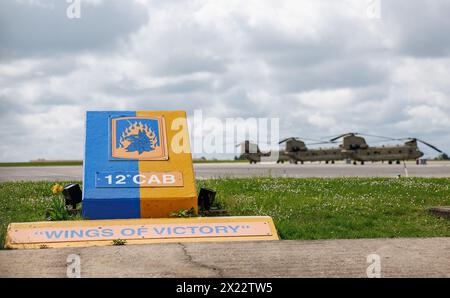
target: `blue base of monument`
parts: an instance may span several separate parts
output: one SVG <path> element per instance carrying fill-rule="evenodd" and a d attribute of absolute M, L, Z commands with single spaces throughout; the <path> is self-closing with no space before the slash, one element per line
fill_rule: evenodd
<path fill-rule="evenodd" d="M 138 173 L 139 168 L 138 161 L 134 160 L 122 160 L 114 161 L 110 160 L 111 140 L 111 133 L 110 128 L 111 116 L 136 116 L 136 112 L 108 112 L 100 111 L 98 112 L 87 112 L 86 117 L 86 146 L 84 164 L 83 191 L 82 209 L 83 217 L 87 219 L 118 219 L 125 218 L 129 219 L 141 217 L 140 210 L 140 192 L 139 188 L 102 187 L 97 187 L 97 172 L 123 172 Z"/>
<path fill-rule="evenodd" d="M 88 219 L 94 220 L 99 219 L 124 219 L 139 218 L 141 217 L 140 210 L 140 202 L 139 198 L 133 199 L 93 199 L 83 198 L 82 212 L 83 218 Z"/>

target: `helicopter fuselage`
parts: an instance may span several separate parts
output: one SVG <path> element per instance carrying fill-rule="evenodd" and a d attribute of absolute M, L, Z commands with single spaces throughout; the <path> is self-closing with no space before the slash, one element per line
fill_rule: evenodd
<path fill-rule="evenodd" d="M 278 154 L 278 156 L 277 163 L 286 162 L 287 162 L 291 161 L 291 157 L 283 152 L 284 151 L 275 152 L 277 151 L 267 152 L 259 152 L 261 151 L 253 153 L 247 152 L 248 153 L 243 153 L 240 155 L 240 159 L 246 159 L 251 163 L 255 163 L 261 162 L 262 158 L 264 157 L 268 157 L 268 158 L 272 156 L 272 154 Z"/>
<path fill-rule="evenodd" d="M 410 160 L 416 160 L 424 156 L 424 153 L 419 150 L 418 141 L 422 142 L 429 146 L 434 146 L 414 138 L 410 139 L 402 145 L 392 146 L 384 146 L 372 147 L 367 144 L 365 139 L 355 134 L 350 134 L 343 137 L 343 143 L 338 147 L 322 149 L 308 149 L 303 141 L 293 138 L 288 139 L 281 142 L 286 142 L 286 146 L 285 150 L 277 151 L 278 163 L 288 161 L 295 163 L 314 162 L 324 162 L 328 163 L 343 160 L 353 160 L 355 164 L 358 161 L 364 164 L 364 162 L 379 162 L 388 161 L 389 163 Z M 251 143 L 247 141 L 243 147 L 243 154 L 240 156 L 250 161 L 250 163 L 256 163 L 261 161 L 262 157 L 270 157 L 275 152 L 261 152 L 257 145 Z"/>
<path fill-rule="evenodd" d="M 285 151 L 285 154 L 289 156 L 294 160 L 302 162 L 307 162 L 326 161 L 324 162 L 342 160 L 345 158 L 342 154 L 340 148 L 332 148 L 328 149 L 309 149 L 295 152 L 291 152 Z"/>
<path fill-rule="evenodd" d="M 401 145 L 403 146 L 379 147 L 369 147 L 365 149 L 343 149 L 342 154 L 345 158 L 358 161 L 397 161 L 416 160 L 422 157 L 425 154 L 419 150 L 417 146 L 413 146 Z"/>

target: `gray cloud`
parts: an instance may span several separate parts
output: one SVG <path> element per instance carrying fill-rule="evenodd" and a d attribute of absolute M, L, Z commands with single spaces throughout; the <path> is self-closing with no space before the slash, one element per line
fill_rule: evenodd
<path fill-rule="evenodd" d="M 450 28 L 450 20 L 449 16 L 450 6 L 450 2 L 443 0 L 435 0 L 427 1 L 417 0 L 407 1 L 395 0 L 393 1 L 383 1 L 383 13 L 385 16 L 384 29 L 387 34 L 391 34 L 394 41 L 394 48 L 403 54 L 420 57 L 444 57 L 450 55 L 450 41 L 446 28 Z"/>
<path fill-rule="evenodd" d="M 78 52 L 84 50 L 94 50 L 100 48 L 104 51 L 111 50 L 118 38 L 122 37 L 136 30 L 147 21 L 148 16 L 145 7 L 134 2 L 123 0 L 109 0 L 97 5 L 84 1 L 81 6 L 81 19 L 69 19 L 65 13 L 69 4 L 64 1 L 54 1 L 50 0 L 32 1 L 5 0 L 0 2 L 0 57 L 21 56 L 30 56 L 57 55 L 62 52 Z M 32 4 L 38 2 L 42 5 Z"/>
<path fill-rule="evenodd" d="M 450 41 L 444 36 L 448 24 L 449 5 L 444 1 L 408 1 L 382 1 L 383 14 L 381 20 L 367 18 L 364 1 L 281 0 L 277 5 L 269 1 L 175 1 L 141 2 L 120 0 L 83 3 L 81 20 L 68 20 L 65 14 L 67 4 L 63 1 L 38 1 L 48 6 L 31 5 L 37 1 L 8 1 L 0 3 L 0 139 L 0 160 L 61 159 L 82 158 L 84 111 L 91 109 L 183 109 L 191 116 L 195 109 L 202 109 L 204 117 L 280 117 L 281 136 L 323 137 L 350 131 L 357 131 L 381 135 L 422 137 L 449 151 L 450 95 Z"/>

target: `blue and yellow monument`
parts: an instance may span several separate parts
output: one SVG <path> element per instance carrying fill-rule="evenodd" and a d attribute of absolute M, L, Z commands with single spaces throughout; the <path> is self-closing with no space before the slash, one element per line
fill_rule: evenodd
<path fill-rule="evenodd" d="M 19 249 L 111 245 L 118 239 L 125 240 L 127 244 L 136 244 L 170 242 L 277 240 L 278 236 L 272 219 L 266 216 L 244 217 L 218 217 L 170 218 L 171 213 L 183 210 L 193 210 L 197 212 L 198 205 L 186 115 L 184 111 L 88 111 L 86 115 L 86 128 L 82 212 L 84 220 L 76 221 L 21 223 L 11 223 L 8 228 L 5 247 L 12 249 Z"/>
<path fill-rule="evenodd" d="M 185 209 L 197 208 L 197 199 L 187 126 L 186 115 L 184 111 L 137 111 L 135 112 L 87 112 L 86 119 L 86 135 L 83 202 L 83 216 L 89 219 L 142 218 L 164 218 L 169 217 L 170 213 Z"/>

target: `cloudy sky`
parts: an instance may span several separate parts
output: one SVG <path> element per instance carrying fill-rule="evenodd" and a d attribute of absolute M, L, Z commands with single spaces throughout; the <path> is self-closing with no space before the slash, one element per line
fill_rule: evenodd
<path fill-rule="evenodd" d="M 275 0 L 146 1 L 142 0 L 81 0 L 81 18 L 68 19 L 66 11 L 69 4 L 60 0 L 1 0 L 0 8 L 0 161 L 25 161 L 38 158 L 55 159 L 81 159 L 83 154 L 84 114 L 86 110 L 135 110 L 182 109 L 192 115 L 195 110 L 202 109 L 204 117 L 280 117 L 281 137 L 298 136 L 317 138 L 352 131 L 400 137 L 418 136 L 450 152 L 450 0 L 381 0 L 381 11 L 378 15 L 376 0 Z M 422 147 L 431 156 L 436 154 Z"/>

